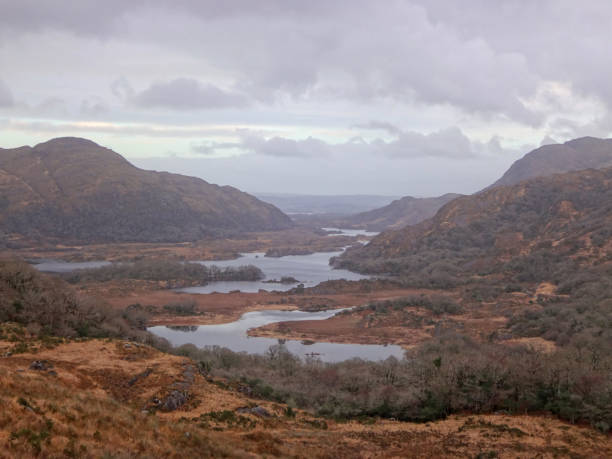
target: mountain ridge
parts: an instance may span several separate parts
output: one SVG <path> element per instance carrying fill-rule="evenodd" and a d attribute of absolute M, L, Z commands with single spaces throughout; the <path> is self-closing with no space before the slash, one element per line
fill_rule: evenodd
<path fill-rule="evenodd" d="M 349 250 L 335 262 L 339 266 L 364 272 L 381 273 L 411 271 L 410 263 L 417 264 L 416 258 L 423 259 L 423 269 L 433 269 L 437 263 L 452 271 L 464 268 L 468 262 L 474 265 L 481 263 L 491 265 L 508 258 L 528 255 L 544 243 L 553 253 L 561 253 L 568 243 L 576 250 L 567 253 L 573 254 L 588 247 L 592 252 L 586 252 L 593 260 L 595 251 L 600 256 L 612 237 L 612 201 L 612 168 L 588 169 L 526 180 L 514 185 L 494 187 L 477 194 L 458 198 L 442 206 L 435 216 L 416 225 L 382 233 L 365 246 Z"/>
<path fill-rule="evenodd" d="M 204 237 L 242 232 L 285 229 L 292 226 L 291 220 L 277 208 L 233 187 L 215 185 L 198 178 L 164 172 L 147 171 L 137 168 L 119 154 L 86 139 L 64 136 L 34 146 L 0 150 L 0 229 L 8 233 L 15 233 L 37 238 L 42 237 L 63 238 L 88 242 L 174 242 L 194 240 Z"/>
<path fill-rule="evenodd" d="M 542 146 L 529 152 L 514 162 L 506 172 L 496 181 L 479 192 L 486 191 L 499 186 L 513 185 L 528 179 L 579 170 L 603 168 L 612 166 L 612 139 L 601 139 L 593 137 L 582 137 L 559 144 L 552 144 Z M 434 216 L 444 204 L 464 195 L 452 193 L 448 193 L 441 196 L 429 198 L 416 198 L 408 196 L 399 199 L 383 207 L 340 218 L 335 218 L 329 225 L 351 228 L 358 228 L 373 231 L 392 230 L 419 223 Z"/>
<path fill-rule="evenodd" d="M 510 167 L 497 181 L 485 188 L 485 190 L 503 185 L 512 185 L 526 179 L 579 170 L 612 166 L 612 139 L 603 139 L 592 137 L 582 137 L 559 144 L 545 145 L 531 151 L 513 163 Z"/>
<path fill-rule="evenodd" d="M 350 228 L 363 228 L 370 231 L 381 231 L 389 229 L 396 229 L 405 226 L 416 224 L 433 216 L 442 205 L 463 195 L 454 193 L 448 193 L 437 197 L 419 198 L 407 196 L 398 199 L 383 207 L 360 213 L 349 216 L 334 222 L 336 226 Z"/>

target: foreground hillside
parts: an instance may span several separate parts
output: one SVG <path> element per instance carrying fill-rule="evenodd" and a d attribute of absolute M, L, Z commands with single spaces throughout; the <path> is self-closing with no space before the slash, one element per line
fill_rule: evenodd
<path fill-rule="evenodd" d="M 246 395 L 243 388 L 210 378 L 191 360 L 162 353 L 149 347 L 123 341 L 89 340 L 50 345 L 38 343 L 29 350 L 0 359 L 0 457 L 12 458 L 27 457 L 260 457 L 477 457 L 604 457 L 612 454 L 612 444 L 607 436 L 589 428 L 569 425 L 546 417 L 495 415 L 454 416 L 436 423 L 418 424 L 370 419 L 340 422 L 319 418 L 281 404 Z M 4 355 L 16 342 L 0 341 L 0 350 Z M 4 326 L 5 339 L 22 340 L 27 338 L 14 338 L 10 327 Z"/>
<path fill-rule="evenodd" d="M 54 276 L 41 274 L 23 262 L 4 259 L 0 264 L 0 457 L 199 457 L 203 456 L 360 457 L 605 457 L 611 454 L 610 354 L 603 351 L 601 330 L 607 319 L 594 318 L 600 328 L 587 329 L 601 338 L 595 342 L 583 333 L 578 345 L 547 354 L 525 345 L 482 344 L 456 332 L 439 330 L 420 346 L 412 348 L 401 361 L 393 358 L 380 362 L 354 360 L 327 364 L 315 359 L 302 360 L 288 353 L 282 344 L 272 346 L 265 355 L 242 354 L 219 348 L 199 349 L 192 345 L 174 348 L 143 330 L 149 319 L 145 310 L 130 301 L 112 306 L 83 294 Z M 414 330 L 404 325 L 415 305 L 422 309 L 424 324 L 444 322 L 462 309 L 452 298 L 443 299 L 420 295 L 403 301 L 375 302 L 365 308 L 383 321 L 390 310 L 404 315 L 404 322 L 394 322 L 409 335 Z M 296 303 L 322 304 L 302 294 L 290 294 Z M 377 327 L 377 321 L 369 321 L 368 327 Z"/>
<path fill-rule="evenodd" d="M 0 149 L 0 231 L 10 234 L 15 233 L 33 239 L 55 238 L 64 242 L 125 242 L 188 241 L 210 236 L 241 232 L 284 229 L 292 226 L 290 219 L 276 208 L 234 188 L 214 185 L 197 178 L 162 172 L 147 171 L 136 168 L 118 154 L 85 139 L 73 138 L 58 138 L 35 146 L 12 149 Z"/>

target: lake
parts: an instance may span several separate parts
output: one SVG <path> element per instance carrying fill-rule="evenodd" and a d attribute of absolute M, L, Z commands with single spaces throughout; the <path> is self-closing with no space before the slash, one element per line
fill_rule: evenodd
<path fill-rule="evenodd" d="M 355 237 L 360 236 L 376 236 L 381 233 L 377 232 L 368 231 L 361 229 L 353 229 L 333 228 L 325 227 L 327 228 L 320 228 L 325 231 L 331 231 L 335 232 L 327 236 L 351 236 Z"/>
<path fill-rule="evenodd" d="M 261 289 L 270 291 L 274 290 L 286 291 L 294 287 L 298 284 L 267 283 L 263 280 L 280 280 L 284 276 L 292 276 L 306 287 L 312 287 L 324 281 L 337 279 L 358 280 L 369 277 L 343 269 L 333 269 L 329 264 L 329 258 L 342 254 L 341 250 L 334 252 L 320 252 L 308 255 L 296 255 L 284 256 L 279 258 L 265 257 L 263 253 L 244 253 L 239 259 L 211 261 L 199 261 L 199 263 L 209 266 L 215 265 L 221 267 L 235 267 L 245 265 L 255 265 L 263 271 L 266 279 L 259 281 L 225 281 L 211 282 L 204 286 L 184 288 L 177 291 L 188 293 L 208 294 L 213 292 L 226 293 L 236 290 L 243 292 L 257 292 Z"/>
<path fill-rule="evenodd" d="M 172 345 L 177 346 L 190 343 L 198 347 L 215 346 L 225 347 L 236 352 L 245 352 L 253 354 L 264 354 L 269 347 L 279 343 L 279 339 L 258 337 L 251 337 L 247 335 L 248 329 L 257 327 L 276 322 L 287 321 L 324 320 L 333 316 L 341 310 L 332 310 L 315 312 L 268 310 L 250 312 L 243 314 L 240 319 L 234 322 L 223 324 L 180 327 L 157 326 L 148 328 L 151 333 L 167 339 Z M 323 361 L 334 362 L 355 358 L 360 358 L 366 360 L 383 360 L 391 356 L 401 359 L 405 351 L 398 345 L 374 345 L 331 343 L 320 342 L 311 344 L 294 340 L 287 340 L 283 343 L 290 352 L 301 357 L 305 357 L 309 354 L 314 354 Z"/>
<path fill-rule="evenodd" d="M 208 266 L 215 265 L 219 267 L 236 267 L 246 265 L 255 265 L 263 271 L 265 279 L 258 281 L 219 281 L 211 282 L 204 286 L 191 287 L 177 290 L 178 292 L 205 294 L 216 292 L 225 293 L 238 290 L 242 292 L 253 293 L 261 290 L 271 290 L 286 291 L 294 287 L 298 284 L 288 284 L 263 282 L 267 280 L 279 280 L 285 276 L 293 277 L 308 287 L 314 286 L 324 281 L 337 279 L 358 280 L 369 277 L 343 269 L 333 269 L 329 264 L 329 259 L 342 253 L 341 251 L 324 252 L 320 252 L 308 255 L 293 255 L 277 258 L 264 256 L 264 253 L 243 253 L 238 259 L 207 261 L 193 261 Z M 33 266 L 40 271 L 62 273 L 80 269 L 101 267 L 112 263 L 106 261 L 68 262 L 57 260 L 43 260 Z"/>

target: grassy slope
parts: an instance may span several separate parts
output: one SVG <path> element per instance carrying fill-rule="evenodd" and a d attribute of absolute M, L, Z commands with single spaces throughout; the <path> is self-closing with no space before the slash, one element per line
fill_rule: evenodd
<path fill-rule="evenodd" d="M 39 452 L 45 457 L 193 457 L 212 456 L 245 457 L 253 454 L 288 457 L 370 457 L 374 456 L 431 457 L 473 457 L 480 453 L 493 457 L 549 457 L 572 455 L 576 457 L 603 457 L 612 454 L 611 439 L 588 428 L 569 425 L 550 418 L 500 415 L 474 416 L 453 416 L 446 420 L 425 424 L 378 421 L 339 423 L 317 419 L 299 411 L 295 417 L 286 417 L 286 406 L 249 398 L 232 388 L 224 388 L 207 380 L 196 372 L 189 388 L 190 400 L 175 412 L 142 413 L 143 408 L 150 407 L 152 398 L 162 397 L 186 379 L 185 372 L 191 362 L 184 358 L 167 355 L 146 347 L 118 341 L 89 340 L 80 342 L 68 342 L 49 349 L 43 346 L 37 350 L 0 359 L 0 457 L 31 457 Z M 263 405 L 272 416 L 264 419 L 250 414 L 236 414 L 236 407 Z M 45 360 L 52 364 L 57 376 L 27 368 L 33 360 Z M 148 369 L 153 369 L 149 375 L 130 385 L 129 380 Z M 0 341 L 0 353 L 16 344 Z"/>
<path fill-rule="evenodd" d="M 31 147 L 0 151 L 0 230 L 32 236 L 53 237 L 84 242 L 151 241 L 185 241 L 230 232 L 286 229 L 292 226 L 291 220 L 278 209 L 232 187 L 214 185 L 197 178 L 162 172 L 147 171 L 136 168 L 118 154 L 85 139 L 71 138 L 59 138 Z"/>

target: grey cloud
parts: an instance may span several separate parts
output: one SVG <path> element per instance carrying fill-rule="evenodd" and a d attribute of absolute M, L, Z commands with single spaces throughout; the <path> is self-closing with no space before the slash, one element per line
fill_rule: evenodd
<path fill-rule="evenodd" d="M 465 2 L 451 2 L 444 0 L 413 0 L 426 10 L 431 21 L 441 28 L 450 28 L 463 40 L 483 39 L 495 53 L 517 53 L 523 57 L 531 72 L 542 79 L 570 82 L 575 92 L 593 95 L 606 102 L 612 108 L 612 88 L 608 83 L 612 77 L 612 64 L 609 58 L 612 51 L 612 43 L 609 39 L 610 25 L 612 21 L 612 6 L 608 0 L 593 0 L 580 4 L 572 0 L 547 0 L 535 2 L 524 0 L 500 0 L 493 2 L 485 0 L 471 0 L 468 7 Z"/>
<path fill-rule="evenodd" d="M 368 193 L 375 194 L 435 196 L 448 192 L 471 193 L 483 188 L 495 180 L 517 159 L 526 152 L 522 151 L 516 155 L 480 157 L 451 162 L 446 158 L 414 158 L 408 167 L 398 167 L 397 161 L 374 155 L 366 155 L 355 157 L 351 154 L 337 154 L 326 158 L 323 168 L 320 161 L 305 161 L 299 158 L 287 157 L 280 161 L 278 157 L 249 154 L 241 156 L 239 161 L 235 157 L 217 158 L 206 157 L 196 158 L 162 158 L 134 159 L 134 163 L 140 167 L 150 168 L 200 176 L 213 183 L 231 184 L 247 191 L 268 191 L 310 194 L 314 192 L 324 194 Z"/>
<path fill-rule="evenodd" d="M 558 142 L 553 138 L 551 136 L 547 135 L 541 141 L 539 145 L 540 146 L 550 145 L 554 144 L 558 144 L 560 142 Z"/>
<path fill-rule="evenodd" d="M 248 106 L 248 99 L 241 94 L 225 91 L 211 84 L 203 84 L 194 79 L 186 78 L 178 78 L 167 82 L 154 83 L 148 89 L 136 94 L 131 98 L 131 102 L 138 106 L 148 108 L 165 108 L 177 110 L 211 109 L 230 108 L 242 108 Z"/>
<path fill-rule="evenodd" d="M 101 101 L 96 101 L 82 100 L 79 110 L 80 114 L 87 117 L 96 118 L 109 112 L 109 110 L 105 103 Z"/>
<path fill-rule="evenodd" d="M 14 101 L 13 96 L 9 88 L 0 80 L 0 107 L 9 107 L 14 105 Z"/>
<path fill-rule="evenodd" d="M 377 121 L 370 121 L 367 123 L 359 124 L 355 124 L 352 126 L 353 128 L 369 130 L 381 130 L 386 132 L 392 135 L 397 135 L 402 131 L 398 127 L 392 124 L 387 122 Z"/>
<path fill-rule="evenodd" d="M 402 132 L 396 141 L 387 143 L 384 148 L 390 156 L 405 157 L 414 157 L 418 156 L 433 157 L 456 157 L 463 158 L 476 155 L 476 151 L 469 139 L 465 136 L 459 128 L 454 127 L 427 134 L 423 134 L 415 132 Z"/>
<path fill-rule="evenodd" d="M 205 85 L 195 89 L 196 98 L 172 98 L 167 91 L 191 95 L 188 85 L 174 82 L 155 85 L 134 97 L 144 105 L 183 109 L 208 106 L 243 107 L 252 99 L 280 105 L 286 101 L 318 103 L 346 101 L 359 111 L 382 100 L 405 106 L 450 107 L 486 120 L 510 120 L 536 127 L 543 126 L 556 109 L 554 98 L 545 110 L 535 110 L 526 103 L 547 80 L 567 83 L 578 96 L 593 97 L 612 108 L 612 60 L 612 41 L 608 38 L 612 14 L 610 1 L 596 0 L 580 3 L 570 0 L 513 0 L 452 2 L 447 0 L 404 0 L 383 3 L 364 0 L 338 0 L 331 2 L 310 2 L 286 0 L 245 1 L 183 0 L 172 2 L 160 0 L 108 0 L 102 8 L 95 0 L 68 1 L 0 0 L 0 38 L 5 46 L 17 46 L 12 38 L 21 34 L 43 34 L 53 31 L 74 39 L 74 49 L 86 51 L 92 43 L 123 43 L 128 51 L 112 56 L 130 79 L 144 86 L 157 78 L 167 78 L 163 68 L 141 80 L 131 74 L 134 46 L 142 45 L 145 53 L 136 60 L 164 62 L 180 54 L 194 69 L 180 74 L 205 75 L 210 70 L 228 82 L 222 85 L 244 95 Z M 113 92 L 126 100 L 133 96 L 126 85 L 114 85 Z M 65 70 L 78 72 L 85 62 L 75 60 L 74 67 Z M 77 58 L 87 52 L 74 52 Z"/>
<path fill-rule="evenodd" d="M 53 30 L 67 30 L 81 35 L 106 36 L 117 30 L 121 17 L 127 12 L 144 3 L 140 0 L 127 2 L 120 0 L 106 0 L 103 8 L 100 3 L 93 0 L 82 0 L 75 2 L 68 0 L 51 0 L 41 2 L 37 0 L 0 0 L 0 29 L 21 33 L 44 29 Z"/>
<path fill-rule="evenodd" d="M 385 140 L 378 138 L 371 141 L 367 141 L 360 137 L 354 137 L 347 142 L 337 143 L 331 143 L 311 137 L 301 140 L 297 140 L 276 136 L 266 139 L 263 135 L 247 132 L 240 133 L 241 143 L 222 144 L 218 148 L 212 143 L 208 143 L 201 146 L 201 153 L 212 155 L 218 153 L 225 148 L 238 148 L 251 153 L 267 156 L 298 158 L 326 157 L 344 155 L 354 158 L 369 156 L 385 157 L 391 159 L 435 158 L 462 159 L 474 158 L 489 155 L 502 155 L 507 152 L 500 144 L 499 138 L 493 137 L 487 142 L 471 141 L 458 127 L 451 127 L 427 134 L 409 131 L 397 130 L 395 139 Z"/>
<path fill-rule="evenodd" d="M 328 144 L 321 140 L 310 137 L 304 140 L 296 140 L 279 137 L 278 136 L 268 139 L 255 135 L 243 135 L 241 146 L 246 150 L 254 153 L 268 156 L 285 157 L 301 157 L 303 158 L 329 155 L 333 148 Z"/>
<path fill-rule="evenodd" d="M 242 147 L 242 143 L 238 142 L 203 142 L 199 143 L 191 143 L 191 151 L 205 156 L 212 156 L 218 153 L 223 150 L 236 149 Z"/>
<path fill-rule="evenodd" d="M 111 82 L 110 89 L 114 96 L 118 98 L 123 100 L 127 100 L 133 97 L 135 92 L 133 88 L 127 79 L 123 76 Z"/>
<path fill-rule="evenodd" d="M 409 104 L 417 102 L 455 106 L 471 112 L 506 116 L 530 123 L 537 123 L 541 118 L 524 107 L 520 99 L 534 93 L 539 79 L 519 50 L 496 51 L 485 40 L 461 38 L 451 25 L 433 25 L 423 7 L 402 0 L 381 8 L 379 3 L 362 0 L 323 2 L 273 1 L 250 2 L 245 0 L 229 2 L 187 0 L 178 2 L 150 1 L 121 2 L 114 0 L 103 8 L 93 1 L 70 2 L 66 1 L 38 2 L 27 0 L 20 2 L 5 1 L 7 11 L 0 23 L 9 25 L 16 29 L 50 29 L 159 45 L 168 52 L 188 53 L 230 76 L 232 84 L 252 98 L 270 103 L 288 96 L 297 100 L 339 98 L 350 100 L 370 101 L 382 98 Z M 197 89 L 185 81 L 177 81 L 155 85 L 135 98 L 141 105 L 179 108 L 205 107 L 210 104 L 221 106 L 246 106 L 246 100 L 238 94 L 227 94 L 218 88 L 203 86 Z M 188 95 L 176 102 L 167 95 L 170 91 Z M 197 97 L 189 97 L 194 90 Z"/>

